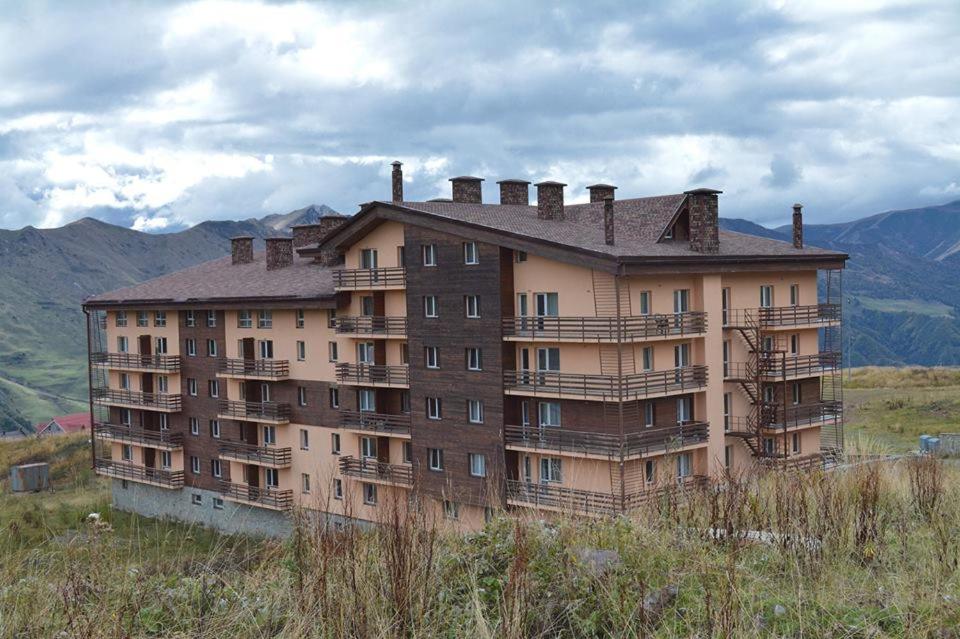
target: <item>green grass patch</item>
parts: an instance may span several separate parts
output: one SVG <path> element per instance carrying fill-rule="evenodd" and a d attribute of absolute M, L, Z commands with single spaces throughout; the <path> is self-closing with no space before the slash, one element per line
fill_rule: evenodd
<path fill-rule="evenodd" d="M 906 312 L 935 317 L 953 317 L 953 307 L 938 301 L 917 299 L 889 299 L 860 296 L 856 297 L 865 309 L 881 312 L 893 313 Z"/>

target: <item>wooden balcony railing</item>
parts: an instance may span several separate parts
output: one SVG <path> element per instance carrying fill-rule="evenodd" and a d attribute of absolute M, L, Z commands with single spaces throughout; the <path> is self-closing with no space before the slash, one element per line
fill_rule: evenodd
<path fill-rule="evenodd" d="M 281 379 L 289 377 L 289 360 L 222 358 L 217 360 L 217 372 L 222 375 L 229 376 Z"/>
<path fill-rule="evenodd" d="M 334 320 L 336 333 L 350 335 L 369 335 L 389 337 L 402 337 L 406 335 L 407 329 L 407 318 L 402 316 L 349 316 L 345 317 L 338 317 Z"/>
<path fill-rule="evenodd" d="M 385 414 L 363 411 L 340 410 L 340 427 L 389 434 L 410 434 L 411 418 L 409 414 Z"/>
<path fill-rule="evenodd" d="M 752 328 L 768 328 L 823 324 L 841 321 L 841 305 L 836 303 L 822 303 L 813 305 L 733 309 L 723 311 L 723 325 L 729 327 Z"/>
<path fill-rule="evenodd" d="M 91 392 L 96 403 L 109 404 L 130 405 L 150 409 L 166 411 L 181 411 L 182 401 L 180 394 L 148 393 L 119 389 L 114 389 L 98 387 L 94 387 Z"/>
<path fill-rule="evenodd" d="M 778 357 L 777 354 L 761 355 L 759 363 L 759 368 L 763 376 L 769 378 L 776 378 L 806 376 L 815 376 L 830 372 L 838 368 L 840 364 L 840 354 L 835 352 L 822 352 L 810 355 Z"/>
<path fill-rule="evenodd" d="M 557 317 L 553 316 L 535 317 L 507 317 L 502 319 L 502 330 L 504 337 L 514 337 L 535 340 L 559 340 L 593 342 L 615 341 L 619 335 L 621 340 L 628 341 L 670 336 L 691 336 L 703 334 L 706 330 L 706 312 L 685 312 L 681 313 L 623 317 L 619 319 L 612 317 Z"/>
<path fill-rule="evenodd" d="M 275 467 L 285 467 L 290 466 L 292 459 L 292 453 L 290 447 L 278 448 L 252 445 L 242 442 L 221 442 L 219 449 L 219 457 L 247 463 Z"/>
<path fill-rule="evenodd" d="M 393 268 L 357 269 L 341 269 L 333 271 L 335 289 L 370 289 L 405 286 L 405 269 L 401 267 Z"/>
<path fill-rule="evenodd" d="M 842 418 L 842 406 L 841 402 L 830 401 L 811 404 L 804 404 L 788 407 L 785 412 L 781 407 L 774 407 L 769 417 L 764 420 L 764 427 L 770 429 L 789 429 L 821 422 L 835 422 Z"/>
<path fill-rule="evenodd" d="M 623 456 L 632 456 L 653 454 L 706 442 L 708 438 L 708 424 L 704 422 L 687 422 L 667 427 L 660 427 L 625 433 L 623 439 L 617 434 L 579 431 L 545 426 L 540 428 L 508 425 L 504 426 L 505 444 L 560 453 L 596 454 L 610 456 L 619 456 L 622 448 Z"/>
<path fill-rule="evenodd" d="M 168 488 L 183 488 L 184 471 L 174 471 L 141 466 L 126 462 L 121 462 L 103 458 L 95 458 L 95 473 L 115 478 L 156 484 Z"/>
<path fill-rule="evenodd" d="M 268 421 L 285 423 L 289 421 L 291 412 L 289 404 L 273 402 L 255 402 L 220 400 L 218 406 L 218 414 L 223 417 L 243 421 Z"/>
<path fill-rule="evenodd" d="M 347 456 L 340 459 L 340 470 L 343 475 L 364 479 L 376 480 L 403 485 L 413 485 L 413 471 L 412 466 L 387 463 L 372 459 Z"/>
<path fill-rule="evenodd" d="M 603 516 L 612 515 L 635 508 L 648 501 L 669 492 L 691 490 L 705 484 L 707 480 L 704 476 L 692 475 L 679 480 L 675 483 L 655 485 L 646 490 L 627 493 L 622 502 L 619 494 L 569 488 L 549 483 L 537 483 L 514 480 L 507 480 L 507 500 L 535 507 L 543 507 L 572 513 Z"/>
<path fill-rule="evenodd" d="M 154 370 L 174 373 L 180 371 L 180 357 L 175 355 L 145 355 L 130 353 L 118 353 L 96 352 L 91 354 L 91 362 L 95 365 L 110 368 L 148 370 Z"/>
<path fill-rule="evenodd" d="M 244 484 L 222 481 L 218 483 L 220 493 L 226 498 L 231 500 L 285 511 L 291 509 L 293 504 L 293 490 L 280 490 L 275 488 L 257 487 Z"/>
<path fill-rule="evenodd" d="M 166 448 L 170 449 L 181 448 L 183 443 L 183 433 L 176 433 L 165 430 L 150 430 L 124 425 L 97 422 L 94 426 L 94 437 L 98 439 L 111 440 L 158 448 Z"/>
<path fill-rule="evenodd" d="M 348 364 L 343 363 L 336 366 L 337 381 L 342 384 L 363 385 L 409 386 L 409 366 L 403 365 Z"/>
<path fill-rule="evenodd" d="M 620 377 L 613 375 L 587 375 L 546 371 L 504 371 L 504 385 L 506 389 L 529 395 L 567 395 L 592 399 L 602 399 L 609 400 L 639 398 L 677 392 L 694 392 L 702 389 L 707 384 L 707 366 L 697 365 L 654 372 L 624 375 Z"/>

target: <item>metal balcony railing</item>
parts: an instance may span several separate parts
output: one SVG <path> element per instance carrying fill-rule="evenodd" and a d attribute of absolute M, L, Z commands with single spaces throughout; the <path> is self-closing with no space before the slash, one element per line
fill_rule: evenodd
<path fill-rule="evenodd" d="M 552 427 L 504 426 L 505 444 L 560 453 L 594 454 L 615 457 L 622 451 L 624 456 L 655 454 L 701 443 L 708 441 L 708 423 L 691 421 L 667 427 L 653 427 L 639 431 L 625 433 L 623 439 L 617 434 L 580 431 Z"/>
<path fill-rule="evenodd" d="M 91 361 L 94 365 L 109 368 L 147 370 L 153 370 L 174 373 L 180 371 L 180 357 L 175 355 L 145 355 L 130 353 L 118 353 L 96 352 L 91 354 Z"/>
<path fill-rule="evenodd" d="M 532 317 L 507 317 L 502 319 L 502 330 L 504 337 L 513 337 L 529 339 L 595 342 L 616 341 L 619 335 L 621 340 L 628 341 L 671 336 L 679 337 L 701 335 L 706 331 L 706 312 L 684 312 L 671 314 L 658 314 L 624 317 L 619 319 L 612 317 L 560 317 L 554 316 Z"/>
<path fill-rule="evenodd" d="M 102 475 L 122 479 L 157 484 L 167 488 L 183 488 L 184 471 L 176 471 L 153 468 L 102 458 L 95 458 L 95 473 Z"/>
<path fill-rule="evenodd" d="M 504 371 L 504 385 L 506 389 L 529 395 L 556 394 L 607 400 L 639 398 L 677 392 L 694 392 L 703 389 L 707 382 L 707 366 L 695 365 L 654 372 L 624 375 L 620 377 L 613 375 L 589 375 L 544 371 Z"/>
<path fill-rule="evenodd" d="M 342 363 L 336 366 L 337 381 L 342 384 L 365 385 L 409 386 L 409 367 L 405 365 L 391 365 L 357 364 Z"/>
<path fill-rule="evenodd" d="M 285 467 L 290 466 L 292 459 L 292 452 L 290 447 L 278 448 L 252 445 L 242 442 L 221 442 L 219 449 L 219 454 L 221 458 L 229 459 L 241 462 L 276 467 Z"/>
<path fill-rule="evenodd" d="M 218 483 L 220 493 L 227 499 L 284 511 L 291 509 L 293 504 L 293 490 L 280 490 L 275 488 L 257 487 L 231 482 L 222 481 Z"/>
<path fill-rule="evenodd" d="M 280 379 L 289 377 L 289 360 L 227 358 L 222 358 L 217 361 L 217 373 L 227 376 L 250 377 Z"/>
<path fill-rule="evenodd" d="M 154 393 L 147 393 L 129 390 L 94 387 L 91 392 L 96 403 L 107 404 L 114 404 L 136 406 L 141 408 L 168 411 L 180 411 L 182 406 L 182 400 L 180 394 Z"/>
<path fill-rule="evenodd" d="M 389 434 L 410 434 L 411 418 L 409 414 L 385 414 L 363 411 L 340 410 L 340 427 Z"/>
<path fill-rule="evenodd" d="M 842 418 L 842 406 L 841 402 L 832 401 L 790 406 L 784 411 L 782 407 L 775 407 L 769 416 L 764 419 L 764 428 L 782 430 L 823 422 L 835 422 Z"/>
<path fill-rule="evenodd" d="M 691 475 L 678 480 L 674 483 L 655 485 L 646 490 L 628 492 L 622 501 L 619 494 L 569 488 L 550 483 L 537 483 L 514 480 L 507 480 L 507 500 L 535 507 L 544 507 L 572 513 L 601 516 L 612 515 L 637 507 L 649 500 L 670 492 L 691 490 L 704 485 L 708 479 L 698 475 Z"/>
<path fill-rule="evenodd" d="M 751 328 L 769 328 L 824 324 L 841 321 L 841 305 L 836 303 L 821 303 L 812 305 L 752 308 L 742 309 L 728 309 L 723 311 L 723 325 L 728 327 Z"/>
<path fill-rule="evenodd" d="M 336 333 L 348 335 L 369 335 L 389 337 L 402 337 L 406 335 L 407 329 L 407 318 L 402 316 L 349 316 L 345 317 L 338 317 L 334 320 Z"/>
<path fill-rule="evenodd" d="M 392 268 L 356 269 L 341 269 L 333 271 L 335 289 L 370 289 L 405 286 L 405 269 L 400 267 Z"/>
<path fill-rule="evenodd" d="M 811 355 L 793 356 L 777 356 L 777 354 L 760 354 L 759 363 L 759 370 L 764 377 L 771 378 L 776 378 L 806 376 L 815 376 L 834 371 L 840 364 L 840 354 L 835 352 L 822 352 Z"/>
<path fill-rule="evenodd" d="M 112 440 L 153 447 L 172 448 L 182 448 L 183 440 L 183 433 L 176 433 L 165 430 L 150 430 L 119 424 L 114 424 L 99 422 L 94 424 L 94 438 Z"/>
<path fill-rule="evenodd" d="M 218 406 L 218 414 L 226 418 L 242 421 L 264 421 L 289 422 L 291 412 L 289 403 L 267 402 L 255 402 L 220 400 Z"/>
<path fill-rule="evenodd" d="M 411 466 L 386 463 L 373 459 L 347 456 L 340 459 L 340 470 L 343 475 L 363 479 L 377 480 L 402 485 L 413 485 L 413 470 Z"/>

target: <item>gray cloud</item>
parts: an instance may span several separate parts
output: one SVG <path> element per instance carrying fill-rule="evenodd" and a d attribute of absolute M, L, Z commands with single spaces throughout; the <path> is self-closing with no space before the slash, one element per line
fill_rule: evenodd
<path fill-rule="evenodd" d="M 599 180 L 616 183 L 621 197 L 677 192 L 706 181 L 723 190 L 722 213 L 771 224 L 786 221 L 792 201 L 805 201 L 809 220 L 823 223 L 949 197 L 960 171 L 960 79 L 953 52 L 960 49 L 960 5 L 950 2 L 891 2 L 856 11 L 824 0 L 800 7 L 748 2 L 712 7 L 681 3 L 567 3 L 548 7 L 535 3 L 431 4 L 278 4 L 249 2 L 29 4 L 0 9 L 0 78 L 0 226 L 58 225 L 89 214 L 120 223 L 161 226 L 283 212 L 317 201 L 350 213 L 359 202 L 388 197 L 388 161 L 404 160 L 408 197 L 425 198 L 447 193 L 449 175 L 469 173 L 486 176 L 485 199 L 494 200 L 497 177 L 558 178 L 570 184 L 568 198 L 584 199 L 586 184 Z"/>

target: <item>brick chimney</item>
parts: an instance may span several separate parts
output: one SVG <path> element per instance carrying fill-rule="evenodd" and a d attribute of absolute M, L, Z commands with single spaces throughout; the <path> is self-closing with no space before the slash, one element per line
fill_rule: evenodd
<path fill-rule="evenodd" d="M 500 204 L 513 205 L 529 205 L 529 186 L 530 182 L 517 179 L 509 179 L 496 182 L 500 187 Z"/>
<path fill-rule="evenodd" d="M 284 268 L 293 264 L 293 239 L 284 237 L 273 237 L 266 239 L 266 266 L 267 270 L 274 270 Z"/>
<path fill-rule="evenodd" d="M 714 254 L 719 252 L 718 205 L 718 195 L 723 191 L 705 188 L 686 191 L 689 219 L 689 241 L 691 250 L 702 253 Z"/>
<path fill-rule="evenodd" d="M 253 260 L 253 236 L 239 236 L 231 238 L 231 247 L 232 265 L 251 263 Z"/>
<path fill-rule="evenodd" d="M 392 164 L 392 201 L 396 203 L 403 201 L 402 163 L 398 161 L 394 161 Z"/>
<path fill-rule="evenodd" d="M 610 246 L 614 245 L 615 239 L 614 216 L 614 208 L 613 203 L 614 201 L 611 190 L 611 195 L 603 200 L 604 204 L 604 221 L 605 243 Z"/>
<path fill-rule="evenodd" d="M 802 204 L 797 203 L 793 205 L 792 228 L 792 234 L 793 246 L 798 249 L 803 248 L 803 232 L 802 209 Z"/>
<path fill-rule="evenodd" d="M 606 184 L 595 184 L 586 187 L 590 194 L 590 203 L 602 202 L 608 198 L 614 198 L 614 192 L 618 187 Z"/>
<path fill-rule="evenodd" d="M 555 181 L 545 181 L 534 185 L 537 187 L 538 213 L 538 218 L 546 220 L 564 220 L 564 197 L 563 190 L 566 185 Z"/>
<path fill-rule="evenodd" d="M 452 184 L 452 198 L 453 202 L 468 203 L 482 203 L 482 191 L 481 186 L 482 178 L 470 176 L 462 176 L 449 179 Z"/>

